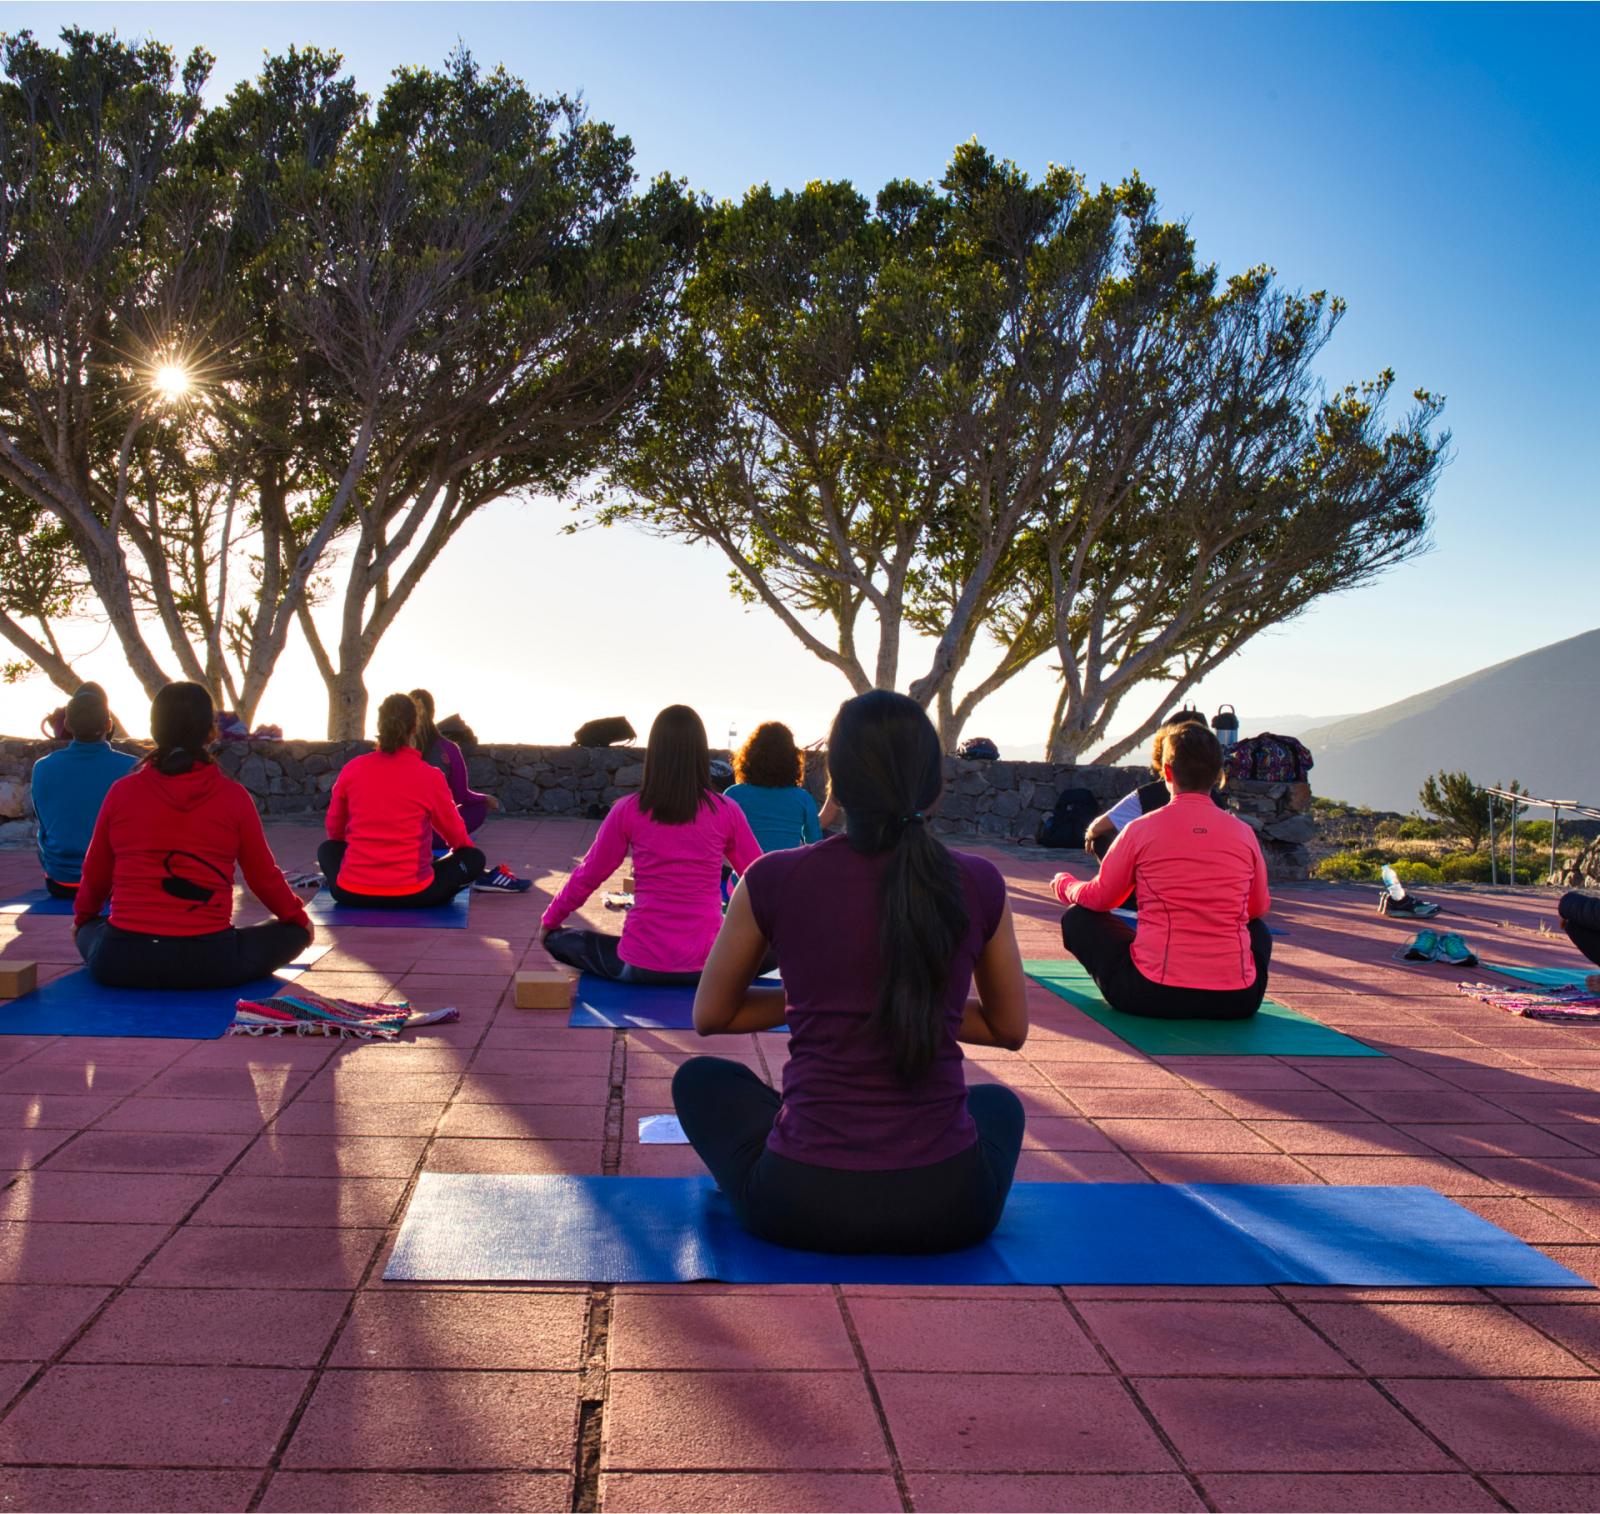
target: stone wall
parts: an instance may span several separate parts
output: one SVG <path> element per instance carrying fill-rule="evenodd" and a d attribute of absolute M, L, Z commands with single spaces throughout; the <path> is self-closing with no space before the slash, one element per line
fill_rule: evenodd
<path fill-rule="evenodd" d="M 943 834 L 1031 844 L 1060 789 L 1086 787 L 1103 809 L 1148 778 L 1146 767 L 1081 767 L 1008 761 L 972 762 L 947 758 L 947 789 L 934 823 Z M 475 789 L 497 796 L 503 814 L 560 817 L 593 816 L 643 782 L 643 749 L 638 747 L 592 748 L 482 744 L 468 755 L 469 779 Z M 219 752 L 219 765 L 248 788 L 268 817 L 312 816 L 325 810 L 337 771 L 350 757 L 372 749 L 370 742 L 251 742 L 226 743 Z M 1310 858 L 1304 843 L 1314 831 L 1308 785 L 1245 783 L 1232 786 L 1234 808 L 1260 834 L 1274 878 L 1306 877 Z M 34 760 L 56 748 L 54 742 L 0 739 L 0 842 L 27 843 L 34 833 L 27 780 Z M 807 787 L 821 799 L 824 780 L 824 756 L 806 753 Z"/>

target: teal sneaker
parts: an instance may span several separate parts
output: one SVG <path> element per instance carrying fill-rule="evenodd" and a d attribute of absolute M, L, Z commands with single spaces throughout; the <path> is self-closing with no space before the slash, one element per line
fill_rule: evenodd
<path fill-rule="evenodd" d="M 1428 929 L 1420 932 L 1400 951 L 1395 954 L 1395 959 L 1402 961 L 1437 961 L 1440 944 L 1440 939 L 1436 932 Z"/>
<path fill-rule="evenodd" d="M 1473 966 L 1478 964 L 1478 957 L 1459 934 L 1449 933 L 1440 938 L 1435 949 L 1435 959 L 1453 966 Z"/>

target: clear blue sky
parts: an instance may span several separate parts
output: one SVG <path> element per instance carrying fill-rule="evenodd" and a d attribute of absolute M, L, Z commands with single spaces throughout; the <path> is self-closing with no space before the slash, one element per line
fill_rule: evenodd
<path fill-rule="evenodd" d="M 1446 394 L 1457 454 L 1438 493 L 1437 551 L 1375 587 L 1330 604 L 1244 653 L 1203 692 L 1256 715 L 1361 711 L 1598 623 L 1594 444 L 1600 317 L 1594 289 L 1600 228 L 1600 129 L 1593 96 L 1600 13 L 1594 6 L 1451 6 L 170 5 L 0 4 L 0 28 L 52 34 L 70 22 L 215 52 L 215 91 L 256 70 L 262 53 L 297 41 L 339 49 L 364 88 L 376 93 L 396 65 L 437 62 L 458 40 L 545 92 L 582 92 L 593 113 L 632 136 L 641 174 L 667 170 L 720 197 L 759 183 L 843 177 L 870 191 L 890 177 L 937 178 L 953 145 L 971 136 L 1034 171 L 1065 161 L 1099 181 L 1139 170 L 1223 270 L 1269 261 L 1289 286 L 1336 291 L 1351 307 L 1324 365 L 1334 383 L 1394 367 L 1401 393 L 1421 384 Z M 378 655 L 373 691 L 425 681 L 489 735 L 560 739 L 584 716 L 625 709 L 639 726 L 671 698 L 699 703 L 714 734 L 777 713 L 814 735 L 845 688 L 762 613 L 735 609 L 716 561 L 687 547 L 608 535 L 561 539 L 559 507 L 538 503 L 496 508 L 463 534 Z M 1041 740 L 1053 687 L 1041 673 L 994 699 L 970 726 L 1014 743 Z M 293 660 L 263 714 L 312 735 L 322 726 L 321 684 Z M 0 693 L 0 729 L 30 729 L 49 692 L 39 683 Z M 538 616 L 538 638 L 496 623 L 492 610 Z M 83 626 L 77 645 L 93 646 L 101 628 Z"/>

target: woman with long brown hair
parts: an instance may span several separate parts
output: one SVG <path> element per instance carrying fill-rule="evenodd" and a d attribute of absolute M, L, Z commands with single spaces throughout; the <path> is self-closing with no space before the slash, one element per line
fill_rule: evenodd
<path fill-rule="evenodd" d="M 709 747 L 703 723 L 694 709 L 677 704 L 660 711 L 649 732 L 641 791 L 618 800 L 601 824 L 591 848 L 543 915 L 542 930 L 545 947 L 556 960 L 612 980 L 637 983 L 695 983 L 722 922 L 720 879 L 724 861 L 741 875 L 762 852 L 741 810 L 711 787 Z M 631 853 L 635 878 L 635 901 L 620 938 L 588 929 L 561 927 Z"/>

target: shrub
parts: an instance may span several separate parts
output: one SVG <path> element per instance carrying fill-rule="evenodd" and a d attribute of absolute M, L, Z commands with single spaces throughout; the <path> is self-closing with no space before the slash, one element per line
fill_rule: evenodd
<path fill-rule="evenodd" d="M 1446 837 L 1446 828 L 1441 823 L 1426 820 L 1416 816 L 1410 816 L 1400 822 L 1395 834 L 1399 840 L 1440 840 Z"/>
<path fill-rule="evenodd" d="M 1395 873 L 1402 883 L 1423 885 L 1436 884 L 1442 881 L 1439 868 L 1428 862 L 1412 859 L 1401 858 L 1392 863 Z"/>
<path fill-rule="evenodd" d="M 1552 822 L 1547 819 L 1524 822 L 1519 821 L 1517 829 L 1519 849 L 1523 843 L 1548 849 L 1552 835 Z"/>
<path fill-rule="evenodd" d="M 1439 866 L 1440 877 L 1447 882 L 1486 882 L 1490 881 L 1491 863 L 1487 853 L 1454 853 L 1442 859 Z"/>
<path fill-rule="evenodd" d="M 1333 854 L 1319 862 L 1314 869 L 1314 877 L 1330 881 L 1375 881 L 1378 877 L 1378 865 L 1362 855 L 1347 851 Z"/>

